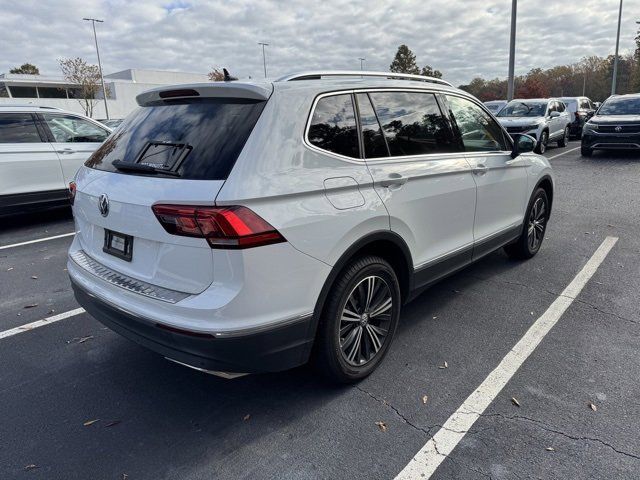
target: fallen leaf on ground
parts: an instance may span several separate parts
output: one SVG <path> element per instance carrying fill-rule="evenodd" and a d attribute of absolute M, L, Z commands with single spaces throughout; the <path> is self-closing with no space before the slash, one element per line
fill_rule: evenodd
<path fill-rule="evenodd" d="M 422 398 L 422 403 L 426 405 L 428 400 L 428 396 L 426 395 L 425 394 Z"/>
<path fill-rule="evenodd" d="M 10 267 L 6 270 L 9 271 L 10 271 L 14 269 L 14 267 Z"/>
<path fill-rule="evenodd" d="M 243 418 L 243 421 L 246 421 L 250 419 L 250 414 L 246 414 Z"/>
<path fill-rule="evenodd" d="M 25 309 L 33 308 L 38 306 L 38 304 L 36 303 L 32 304 L 29 304 L 24 306 Z"/>
<path fill-rule="evenodd" d="M 438 316 L 433 316 L 432 319 L 434 319 L 434 320 L 438 318 Z"/>
<path fill-rule="evenodd" d="M 129 476 L 125 473 L 123 473 L 122 476 L 122 480 L 126 480 L 128 477 Z"/>
<path fill-rule="evenodd" d="M 589 408 L 593 411 L 597 411 L 597 406 L 594 404 L 590 402 L 589 404 Z"/>
<path fill-rule="evenodd" d="M 83 337 L 78 340 L 78 343 L 83 343 L 89 340 L 95 338 L 91 335 L 85 337 Z"/>
<path fill-rule="evenodd" d="M 111 427 L 116 425 L 122 422 L 119 420 L 115 420 L 110 422 L 106 424 L 105 423 L 105 428 Z"/>
<path fill-rule="evenodd" d="M 546 447 L 545 451 L 546 450 L 552 452 L 556 450 L 552 447 Z"/>
<path fill-rule="evenodd" d="M 24 467 L 25 470 L 29 470 L 39 468 L 39 466 L 35 464 L 29 464 Z"/>
<path fill-rule="evenodd" d="M 38 279 L 38 276 L 34 275 L 30 277 L 35 280 L 36 279 Z"/>
<path fill-rule="evenodd" d="M 445 360 L 444 364 L 439 366 L 438 368 L 440 369 L 444 369 L 448 368 L 448 364 Z"/>
<path fill-rule="evenodd" d="M 95 419 L 93 420 L 89 420 L 83 423 L 84 426 L 89 426 L 101 420 L 99 419 Z"/>
<path fill-rule="evenodd" d="M 382 432 L 386 432 L 387 428 L 386 423 L 381 421 L 377 422 L 375 422 L 375 424 Z"/>
<path fill-rule="evenodd" d="M 521 406 L 518 400 L 514 397 L 513 398 L 512 396 L 511 401 L 515 406 L 519 407 Z"/>

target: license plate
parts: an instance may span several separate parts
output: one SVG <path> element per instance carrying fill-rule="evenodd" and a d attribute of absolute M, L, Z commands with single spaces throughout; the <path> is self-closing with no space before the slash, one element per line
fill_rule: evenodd
<path fill-rule="evenodd" d="M 133 237 L 131 236 L 105 229 L 105 233 L 103 251 L 110 254 L 127 261 L 131 261 L 132 259 Z"/>

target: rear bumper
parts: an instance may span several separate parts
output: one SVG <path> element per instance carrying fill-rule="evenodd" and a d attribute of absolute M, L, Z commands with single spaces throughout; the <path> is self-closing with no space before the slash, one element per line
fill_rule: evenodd
<path fill-rule="evenodd" d="M 312 316 L 301 317 L 285 323 L 265 329 L 248 330 L 221 334 L 192 332 L 162 325 L 152 319 L 139 317 L 105 301 L 92 294 L 72 280 L 72 284 L 75 296 L 80 305 L 96 319 L 115 332 L 139 344 L 168 358 L 199 369 L 214 371 L 241 373 L 275 372 L 289 369 L 307 363 L 313 341 L 315 326 Z"/>

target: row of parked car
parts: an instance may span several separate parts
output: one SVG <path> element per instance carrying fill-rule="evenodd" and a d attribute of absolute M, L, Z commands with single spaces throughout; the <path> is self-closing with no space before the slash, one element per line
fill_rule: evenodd
<path fill-rule="evenodd" d="M 568 97 L 545 99 L 515 99 L 510 102 L 499 100 L 485 102 L 485 106 L 494 114 L 510 134 L 522 133 L 532 136 L 536 141 L 536 152 L 543 153 L 550 142 L 556 141 L 559 147 L 564 147 L 570 137 L 581 138 L 581 152 L 583 156 L 591 156 L 594 150 L 615 150 L 640 149 L 640 94 L 612 95 L 602 104 L 592 101 L 586 97 Z"/>

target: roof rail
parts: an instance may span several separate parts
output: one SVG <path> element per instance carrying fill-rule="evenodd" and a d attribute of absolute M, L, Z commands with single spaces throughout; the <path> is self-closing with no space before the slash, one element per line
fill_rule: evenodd
<path fill-rule="evenodd" d="M 13 108 L 17 107 L 24 108 L 34 108 L 45 109 L 60 110 L 64 110 L 58 107 L 48 106 L 44 106 L 33 104 L 28 104 L 0 103 L 0 107 L 6 107 Z"/>
<path fill-rule="evenodd" d="M 326 77 L 380 77 L 388 79 L 402 79 L 440 84 L 453 87 L 451 83 L 438 78 L 420 75 L 391 72 L 367 71 L 344 71 L 337 70 L 333 71 L 305 71 L 287 75 L 277 79 L 276 81 L 316 80 Z"/>

